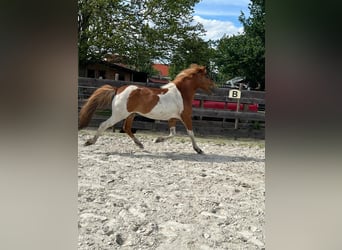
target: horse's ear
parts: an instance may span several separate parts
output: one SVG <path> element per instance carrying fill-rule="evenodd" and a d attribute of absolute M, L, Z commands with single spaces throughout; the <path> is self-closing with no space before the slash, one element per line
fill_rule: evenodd
<path fill-rule="evenodd" d="M 199 72 L 203 74 L 206 74 L 207 73 L 206 68 L 205 66 L 200 66 L 199 68 Z"/>

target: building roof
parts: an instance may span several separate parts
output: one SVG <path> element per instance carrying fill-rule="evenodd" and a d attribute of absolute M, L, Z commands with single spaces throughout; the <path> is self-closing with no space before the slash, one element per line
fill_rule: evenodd
<path fill-rule="evenodd" d="M 132 69 L 123 64 L 119 63 L 116 63 L 104 61 L 101 61 L 97 63 L 107 66 L 111 68 L 113 68 L 124 71 L 132 73 L 136 73 L 141 72 Z"/>
<path fill-rule="evenodd" d="M 153 64 L 153 66 L 152 67 L 159 72 L 160 76 L 163 77 L 168 77 L 169 75 L 169 65 L 161 64 Z"/>

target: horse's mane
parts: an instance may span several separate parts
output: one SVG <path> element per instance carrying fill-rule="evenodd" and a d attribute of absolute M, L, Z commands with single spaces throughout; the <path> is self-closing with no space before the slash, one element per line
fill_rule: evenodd
<path fill-rule="evenodd" d="M 201 72 L 205 73 L 205 68 L 204 66 L 200 66 L 196 64 L 191 64 L 190 68 L 184 70 L 179 73 L 172 82 L 176 84 L 180 82 L 181 82 L 187 78 L 191 79 L 195 74 Z"/>

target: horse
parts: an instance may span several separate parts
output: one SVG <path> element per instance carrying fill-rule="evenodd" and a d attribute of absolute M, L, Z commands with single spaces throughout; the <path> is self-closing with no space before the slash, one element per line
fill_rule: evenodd
<path fill-rule="evenodd" d="M 86 127 L 89 123 L 96 109 L 107 107 L 111 104 L 112 114 L 110 118 L 101 123 L 95 135 L 90 139 L 85 142 L 85 146 L 94 144 L 102 133 L 108 128 L 125 119 L 123 129 L 139 148 L 144 148 L 143 144 L 135 137 L 131 130 L 133 121 L 136 114 L 152 119 L 168 121 L 170 132 L 169 136 L 164 136 L 158 137 L 155 141 L 156 143 L 161 142 L 173 137 L 176 133 L 176 123 L 178 119 L 183 123 L 192 142 L 193 149 L 199 154 L 203 154 L 203 152 L 198 146 L 195 140 L 192 124 L 192 102 L 197 89 L 201 89 L 210 94 L 215 86 L 215 83 L 209 78 L 205 67 L 193 63 L 189 68 L 185 69 L 178 74 L 173 81 L 159 88 L 155 88 L 132 85 L 126 85 L 119 87 L 114 87 L 110 85 L 104 85 L 96 90 L 88 99 L 80 111 L 79 118 L 79 129 Z"/>

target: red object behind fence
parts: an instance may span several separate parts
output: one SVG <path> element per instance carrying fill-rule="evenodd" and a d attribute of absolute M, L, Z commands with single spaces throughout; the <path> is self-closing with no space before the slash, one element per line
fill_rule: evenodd
<path fill-rule="evenodd" d="M 220 109 L 226 109 L 234 111 L 236 111 L 237 105 L 237 103 L 227 103 L 226 108 L 224 102 L 210 101 L 203 101 L 203 108 Z M 257 112 L 258 110 L 258 104 L 248 104 L 248 111 L 253 112 Z M 194 107 L 200 107 L 200 100 L 193 100 L 192 105 Z M 243 108 L 243 104 L 240 104 L 240 109 L 242 112 Z"/>

